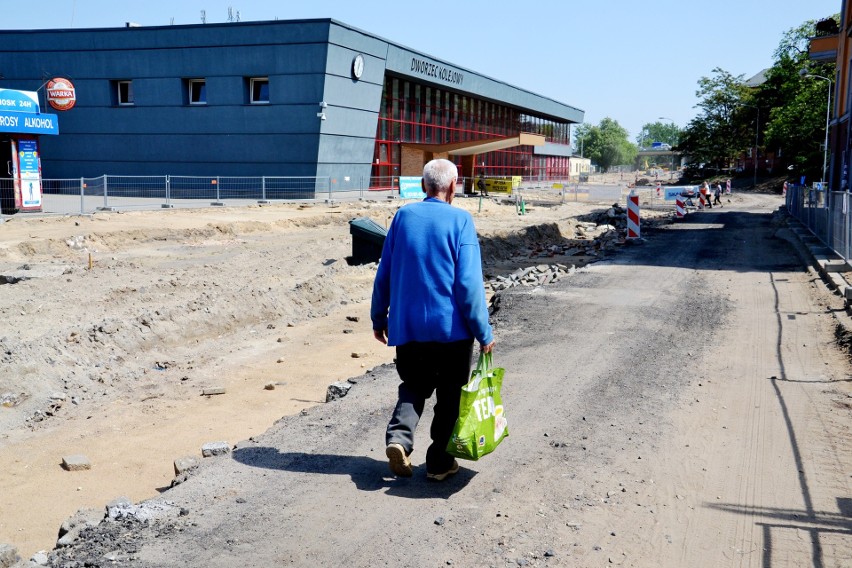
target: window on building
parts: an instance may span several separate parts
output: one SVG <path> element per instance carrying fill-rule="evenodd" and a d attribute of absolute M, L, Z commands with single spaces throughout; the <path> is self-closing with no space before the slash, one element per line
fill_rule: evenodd
<path fill-rule="evenodd" d="M 114 81 L 117 105 L 126 106 L 134 105 L 134 99 L 132 81 L 128 80 Z"/>
<path fill-rule="evenodd" d="M 267 77 L 249 78 L 249 102 L 252 104 L 258 104 L 269 103 L 269 81 Z"/>
<path fill-rule="evenodd" d="M 206 86 L 206 79 L 189 79 L 187 82 L 187 87 L 188 101 L 190 105 L 207 105 Z"/>

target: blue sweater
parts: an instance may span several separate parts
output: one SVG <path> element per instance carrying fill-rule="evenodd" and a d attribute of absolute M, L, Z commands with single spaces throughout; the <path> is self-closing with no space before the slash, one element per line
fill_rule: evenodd
<path fill-rule="evenodd" d="M 373 289 L 371 315 L 374 330 L 388 329 L 388 344 L 393 346 L 413 342 L 450 342 L 473 338 L 486 345 L 493 339 L 485 298 L 479 245 L 472 217 L 469 213 L 435 198 L 428 198 L 423 201 L 404 206 L 395 215 L 387 234 Z"/>

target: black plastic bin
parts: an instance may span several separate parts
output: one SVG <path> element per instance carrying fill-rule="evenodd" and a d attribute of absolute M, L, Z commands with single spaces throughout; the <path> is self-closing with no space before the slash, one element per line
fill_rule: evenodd
<path fill-rule="evenodd" d="M 387 233 L 386 229 L 369 218 L 358 218 L 350 221 L 350 233 L 352 236 L 352 251 L 351 264 L 356 265 L 379 261 L 384 243 Z"/>

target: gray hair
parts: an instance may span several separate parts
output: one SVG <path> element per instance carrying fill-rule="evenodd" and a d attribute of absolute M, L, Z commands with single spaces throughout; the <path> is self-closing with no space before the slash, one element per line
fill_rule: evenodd
<path fill-rule="evenodd" d="M 424 166 L 423 173 L 423 180 L 425 188 L 428 192 L 432 192 L 439 193 L 448 191 L 451 184 L 458 176 L 458 170 L 454 163 L 446 159 L 436 159 L 429 162 Z"/>

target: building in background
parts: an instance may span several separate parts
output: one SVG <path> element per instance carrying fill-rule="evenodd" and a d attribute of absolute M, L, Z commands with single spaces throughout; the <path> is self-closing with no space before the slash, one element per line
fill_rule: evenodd
<path fill-rule="evenodd" d="M 410 49 L 330 19 L 97 29 L 0 31 L 1 86 L 37 91 L 51 75 L 67 76 L 76 86 L 76 106 L 63 115 L 63 135 L 42 141 L 42 165 L 44 178 L 72 178 L 114 175 L 263 176 L 325 176 L 342 189 L 368 180 L 372 187 L 390 186 L 398 176 L 421 175 L 423 163 L 438 156 L 453 159 L 467 179 L 479 174 L 553 180 L 569 175 L 571 125 L 583 122 L 582 110 Z"/>
<path fill-rule="evenodd" d="M 834 191 L 849 191 L 849 166 L 852 155 L 852 139 L 850 139 L 849 118 L 852 111 L 852 103 L 849 99 L 849 70 L 852 63 L 852 40 L 849 35 L 852 31 L 852 0 L 842 0 L 840 8 L 840 24 L 839 28 L 834 20 L 830 19 L 817 22 L 817 36 L 811 39 L 809 47 L 809 58 L 816 61 L 836 62 L 836 75 L 828 78 L 831 82 L 827 84 L 827 100 L 831 101 L 829 116 L 829 134 L 827 175 L 828 189 Z M 829 99 L 833 93 L 833 100 Z"/>

